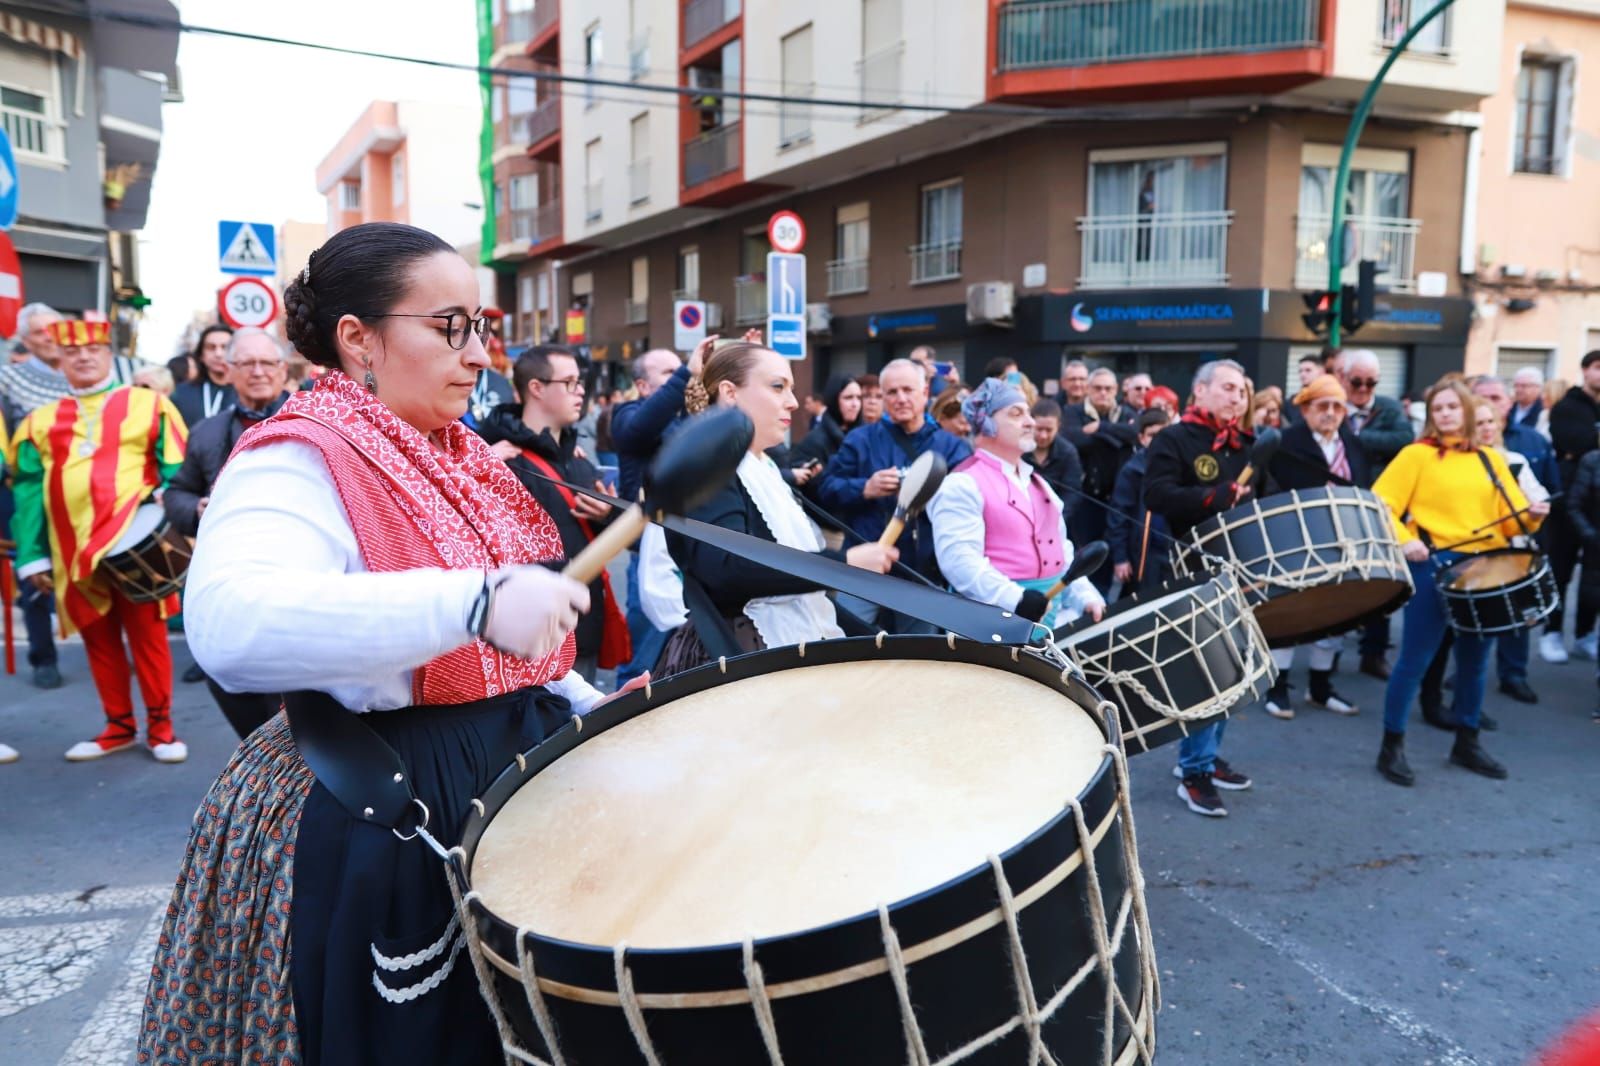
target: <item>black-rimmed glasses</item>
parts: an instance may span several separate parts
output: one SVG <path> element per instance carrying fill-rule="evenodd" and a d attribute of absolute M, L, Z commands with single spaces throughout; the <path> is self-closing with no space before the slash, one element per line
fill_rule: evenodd
<path fill-rule="evenodd" d="M 548 385 L 560 386 L 570 393 L 576 393 L 583 390 L 583 383 L 581 378 L 575 378 L 551 379 L 535 378 L 535 380 Z"/>
<path fill-rule="evenodd" d="M 468 343 L 469 332 L 476 333 L 480 340 L 484 340 L 489 334 L 489 319 L 485 316 L 473 317 L 463 312 L 445 314 L 375 313 L 357 316 L 364 318 L 404 317 L 442 320 L 446 322 L 446 332 L 447 342 L 453 350 L 464 350 Z"/>

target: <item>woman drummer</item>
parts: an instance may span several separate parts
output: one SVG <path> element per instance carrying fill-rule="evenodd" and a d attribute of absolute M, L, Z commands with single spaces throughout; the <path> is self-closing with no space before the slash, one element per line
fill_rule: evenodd
<path fill-rule="evenodd" d="M 739 341 L 720 344 L 705 361 L 701 374 L 686 390 L 686 405 L 692 414 L 711 406 L 739 408 L 751 419 L 755 435 L 734 477 L 718 494 L 688 517 L 886 574 L 899 551 L 866 542 L 842 552 L 825 549 L 821 532 L 805 513 L 765 451 L 782 442 L 797 406 L 789 360 L 755 342 Z M 693 619 L 694 601 L 689 597 L 690 620 L 670 636 L 656 667 L 658 676 L 667 676 L 714 659 L 696 625 L 711 627 L 745 651 L 844 636 L 832 601 L 815 585 L 793 575 L 771 570 L 716 548 L 669 532 L 665 539 L 689 589 L 696 582 L 708 596 L 717 617 Z"/>
<path fill-rule="evenodd" d="M 1448 631 L 1446 611 L 1437 589 L 1435 571 L 1471 554 L 1504 546 L 1523 529 L 1535 530 L 1549 510 L 1549 503 L 1529 504 L 1499 451 L 1476 447 L 1475 398 L 1460 382 L 1440 382 L 1425 397 L 1426 421 L 1422 438 L 1400 451 L 1372 488 L 1391 510 L 1403 552 L 1411 567 L 1415 593 L 1404 609 L 1401 648 L 1386 689 L 1384 735 L 1377 770 L 1396 784 L 1411 786 L 1415 781 L 1403 746 L 1410 706 L 1417 698 L 1424 674 Z M 1453 763 L 1488 777 L 1506 778 L 1507 770 L 1480 747 L 1479 730 L 1492 638 L 1463 633 L 1454 637 L 1457 672 L 1452 712 L 1457 734 L 1450 758 Z M 1513 512 L 1525 510 L 1520 523 Z"/>
<path fill-rule="evenodd" d="M 489 365 L 476 277 L 470 264 L 433 233 L 392 222 L 348 228 L 329 239 L 285 293 L 288 335 L 297 350 L 330 373 L 247 434 L 214 486 L 188 577 L 185 630 L 197 662 L 230 692 L 285 692 L 290 714 L 310 714 L 301 743 L 334 722 L 397 753 L 432 834 L 450 846 L 471 802 L 514 757 L 601 699 L 572 669 L 574 623 L 589 604 L 587 588 L 537 564 L 562 557 L 556 526 L 481 440 L 459 422 L 480 371 Z M 377 1062 L 482 1063 L 502 1061 L 499 1039 L 474 981 L 440 861 L 422 842 L 350 805 L 348 778 L 313 776 L 282 713 L 243 742 L 201 805 L 159 943 L 139 1036 L 139 1062 L 339 1064 Z M 346 748 L 330 766 L 354 769 Z"/>

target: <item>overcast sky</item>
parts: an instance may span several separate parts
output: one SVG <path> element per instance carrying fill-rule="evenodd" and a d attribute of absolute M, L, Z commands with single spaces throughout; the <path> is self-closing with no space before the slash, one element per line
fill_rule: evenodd
<path fill-rule="evenodd" d="M 225 218 L 279 224 L 286 220 L 324 221 L 325 202 L 315 189 L 314 168 L 373 99 L 429 99 L 478 107 L 477 84 L 473 74 L 197 34 L 184 34 L 178 51 L 185 102 L 164 107 L 165 131 L 141 248 L 143 289 L 152 300 L 142 332 L 140 355 L 164 361 L 196 309 L 212 304 L 222 276 L 217 269 L 217 222 Z M 185 23 L 412 56 L 476 63 L 475 7 L 471 0 L 276 0 L 271 4 L 241 4 L 234 0 L 178 0 Z"/>

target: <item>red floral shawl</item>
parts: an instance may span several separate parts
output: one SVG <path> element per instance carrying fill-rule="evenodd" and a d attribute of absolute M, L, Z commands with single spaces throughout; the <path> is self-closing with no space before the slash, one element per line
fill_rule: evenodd
<path fill-rule="evenodd" d="M 436 445 L 346 375 L 334 371 L 320 380 L 313 391 L 295 393 L 277 414 L 252 428 L 239 440 L 238 451 L 289 439 L 314 445 L 324 458 L 352 526 L 365 566 L 374 573 L 423 568 L 482 570 L 563 558 L 563 548 L 555 524 L 505 465 L 474 432 L 455 421 L 439 432 Z M 411 694 L 416 704 L 459 704 L 545 683 L 570 671 L 576 651 L 570 633 L 560 649 L 537 661 L 522 660 L 474 640 L 415 669 Z"/>

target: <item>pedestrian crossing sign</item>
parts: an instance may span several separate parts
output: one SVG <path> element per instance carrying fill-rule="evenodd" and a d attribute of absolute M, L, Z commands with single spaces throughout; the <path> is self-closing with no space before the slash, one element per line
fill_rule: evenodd
<path fill-rule="evenodd" d="M 235 221 L 220 221 L 219 226 L 219 267 L 224 274 L 271 275 L 276 272 L 275 230 L 270 224 Z"/>

